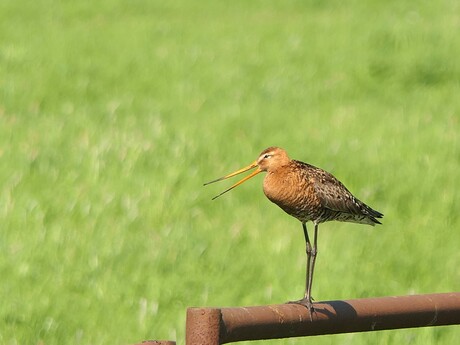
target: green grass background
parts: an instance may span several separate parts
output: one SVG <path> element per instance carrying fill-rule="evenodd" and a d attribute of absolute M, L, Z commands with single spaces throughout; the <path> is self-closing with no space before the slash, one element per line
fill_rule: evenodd
<path fill-rule="evenodd" d="M 146 339 L 173 339 L 183 344 L 187 306 L 243 306 L 285 302 L 303 296 L 305 246 L 300 223 L 267 201 L 261 190 L 261 175 L 214 202 L 209 199 L 231 184 L 231 180 L 203 188 L 202 183 L 251 163 L 264 148 L 274 145 L 284 147 L 291 156 L 331 171 L 358 197 L 386 215 L 381 226 L 374 228 L 353 224 L 329 223 L 320 226 L 319 250 L 313 295 L 318 300 L 458 291 L 460 284 L 460 195 L 460 4 L 457 0 L 429 1 L 185 1 L 97 1 L 7 0 L 0 3 L 0 344 L 131 344 Z M 270 341 L 266 344 L 454 344 L 460 337 L 459 327 L 429 328 Z"/>

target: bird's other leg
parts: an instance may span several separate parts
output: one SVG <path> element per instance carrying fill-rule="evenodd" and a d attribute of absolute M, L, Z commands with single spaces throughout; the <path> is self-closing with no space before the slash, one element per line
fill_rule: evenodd
<path fill-rule="evenodd" d="M 306 307 L 311 311 L 313 310 L 311 294 L 311 286 L 309 283 L 311 280 L 311 266 L 312 248 L 308 234 L 306 223 L 302 223 L 305 238 L 306 248 L 306 272 L 305 289 L 304 298 L 300 300 L 296 301 L 288 302 L 291 303 L 300 304 Z"/>
<path fill-rule="evenodd" d="M 306 248 L 306 254 L 307 258 L 306 263 L 306 281 L 305 286 L 304 301 L 306 301 L 308 305 L 307 305 L 310 310 L 311 308 L 311 287 L 309 283 L 311 279 L 310 277 L 312 272 L 311 271 L 311 267 L 312 247 L 310 242 L 306 225 L 306 223 L 302 223 L 305 238 Z"/>
<path fill-rule="evenodd" d="M 317 247 L 318 229 L 318 225 L 315 221 L 314 226 L 315 226 L 314 231 L 314 237 L 313 246 L 311 249 L 311 254 L 310 252 L 311 260 L 309 270 L 309 275 L 307 285 L 307 290 L 309 294 L 310 302 L 311 304 L 311 294 L 313 278 L 314 270 L 317 254 Z"/>

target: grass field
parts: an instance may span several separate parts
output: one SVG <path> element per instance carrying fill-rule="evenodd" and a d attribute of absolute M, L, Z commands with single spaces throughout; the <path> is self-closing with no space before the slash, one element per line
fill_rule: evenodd
<path fill-rule="evenodd" d="M 264 148 L 274 145 L 283 147 L 294 157 L 331 171 L 358 197 L 384 214 L 383 225 L 375 228 L 352 224 L 328 223 L 321 227 L 313 296 L 319 300 L 458 291 L 460 286 L 460 37 L 460 5 L 458 1 L 240 1 L 97 1 L 8 0 L 0 2 L 0 344 L 131 344 L 146 339 L 172 339 L 183 345 L 187 306 L 237 306 L 279 303 L 302 297 L 304 285 L 304 244 L 300 223 L 267 201 L 261 190 L 261 175 L 214 202 L 211 198 L 231 184 L 231 180 L 203 188 L 203 183 L 251 163 Z M 459 327 L 439 327 L 265 342 L 277 344 L 453 344 L 460 338 Z"/>

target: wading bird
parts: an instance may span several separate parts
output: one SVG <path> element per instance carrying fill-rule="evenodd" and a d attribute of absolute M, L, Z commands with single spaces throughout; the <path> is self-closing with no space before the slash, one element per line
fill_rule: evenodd
<path fill-rule="evenodd" d="M 277 147 L 270 147 L 261 152 L 257 160 L 248 166 L 232 173 L 204 184 L 206 185 L 226 179 L 255 168 L 253 172 L 213 198 L 213 200 L 241 184 L 247 180 L 262 172 L 266 172 L 263 183 L 263 190 L 267 198 L 290 215 L 298 219 L 302 224 L 306 245 L 307 260 L 306 265 L 306 286 L 304 298 L 294 302 L 304 305 L 311 311 L 313 310 L 311 292 L 313 276 L 317 253 L 318 224 L 330 221 L 336 221 L 351 222 L 370 225 L 381 224 L 377 219 L 384 217 L 381 213 L 373 209 L 352 195 L 350 191 L 337 179 L 331 174 L 312 165 L 299 161 L 290 159 L 285 150 Z M 312 221 L 314 225 L 314 236 L 312 245 L 309 238 L 306 225 L 307 221 Z"/>

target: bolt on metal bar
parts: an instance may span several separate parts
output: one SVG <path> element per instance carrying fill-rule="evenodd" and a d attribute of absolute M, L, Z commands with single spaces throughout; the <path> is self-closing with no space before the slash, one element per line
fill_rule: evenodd
<path fill-rule="evenodd" d="M 218 345 L 237 341 L 269 339 L 343 333 L 373 331 L 405 328 L 450 325 L 460 324 L 460 292 L 387 297 L 329 301 L 314 303 L 315 310 L 311 313 L 305 307 L 295 304 L 288 304 L 250 307 L 220 308 L 191 308 L 187 309 L 186 332 L 186 345 Z"/>

